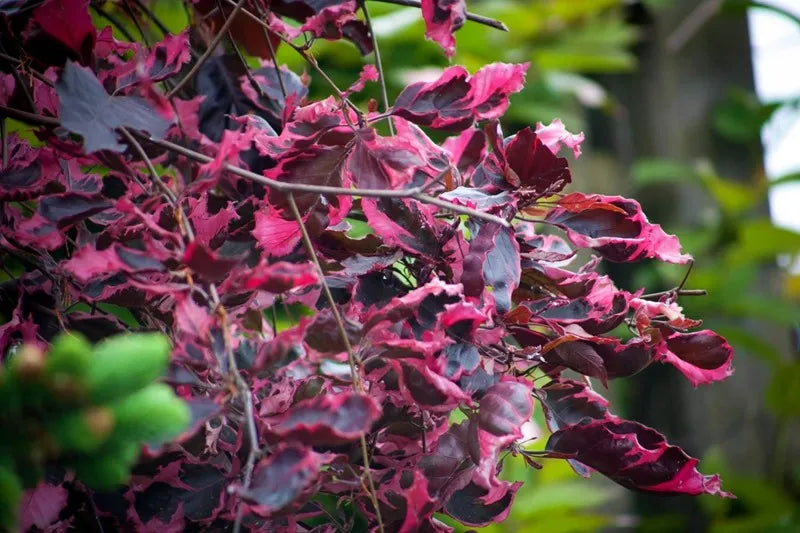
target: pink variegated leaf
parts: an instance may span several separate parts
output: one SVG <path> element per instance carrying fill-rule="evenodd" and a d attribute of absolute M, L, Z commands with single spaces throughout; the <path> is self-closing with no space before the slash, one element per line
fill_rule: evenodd
<path fill-rule="evenodd" d="M 548 221 L 566 229 L 568 238 L 577 246 L 594 249 L 608 260 L 618 262 L 630 262 L 648 258 L 655 258 L 672 263 L 685 264 L 691 260 L 691 256 L 682 253 L 677 237 L 665 233 L 659 224 L 650 224 L 637 201 L 617 196 L 594 195 L 586 199 L 596 200 L 622 209 L 624 214 L 613 209 L 595 208 L 574 212 L 561 207 L 554 208 L 547 216 Z"/>
<path fill-rule="evenodd" d="M 340 394 L 327 394 L 297 403 L 284 414 L 265 421 L 268 425 L 265 431 L 282 440 L 295 440 L 306 444 L 321 445 L 335 445 L 353 441 L 369 431 L 373 423 L 380 417 L 381 409 L 375 400 L 365 394 L 344 393 Z"/>
<path fill-rule="evenodd" d="M 464 0 L 422 0 L 421 7 L 426 27 L 426 37 L 440 45 L 449 59 L 455 52 L 455 40 L 453 33 L 462 27 L 466 20 L 466 4 Z"/>
<path fill-rule="evenodd" d="M 554 433 L 548 441 L 545 451 L 571 455 L 577 461 L 599 472 L 625 487 L 648 492 L 697 495 L 702 494 L 718 495 L 722 497 L 734 497 L 721 489 L 719 475 L 707 476 L 700 473 L 696 468 L 698 460 L 690 457 L 681 449 L 667 443 L 663 435 L 638 423 L 618 419 L 614 417 L 566 427 Z"/>
<path fill-rule="evenodd" d="M 576 159 L 581 155 L 581 144 L 585 139 L 583 132 L 576 134 L 569 133 L 560 119 L 554 119 L 551 124 L 546 126 L 539 122 L 537 123 L 535 131 L 537 138 L 555 154 L 560 151 L 562 144 L 572 150 L 573 154 Z"/>
<path fill-rule="evenodd" d="M 463 67 L 451 67 L 445 70 L 438 80 L 429 83 L 421 82 L 410 85 L 398 96 L 393 107 L 393 113 L 419 125 L 429 126 L 437 129 L 460 130 L 467 129 L 475 120 L 485 120 L 497 118 L 503 114 L 509 105 L 509 96 L 522 88 L 525 74 L 529 64 L 517 64 L 495 63 L 482 68 L 471 77 Z"/>
<path fill-rule="evenodd" d="M 680 371 L 696 386 L 726 379 L 733 374 L 732 360 L 733 350 L 724 338 L 710 330 L 702 330 L 697 332 L 685 333 L 674 332 L 665 336 L 663 342 L 658 345 L 656 359 L 673 365 Z"/>

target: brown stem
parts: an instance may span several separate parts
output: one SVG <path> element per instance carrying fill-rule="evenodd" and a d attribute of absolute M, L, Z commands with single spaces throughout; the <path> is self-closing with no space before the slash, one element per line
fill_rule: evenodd
<path fill-rule="evenodd" d="M 354 390 L 359 393 L 364 393 L 363 385 L 359 376 L 353 348 L 348 337 L 343 319 L 326 281 L 325 276 L 308 232 L 295 201 L 293 195 L 290 191 L 287 196 L 292 213 L 301 230 L 302 238 L 307 252 L 316 269 L 325 295 L 348 355 L 348 361 Z M 379 532 L 383 533 L 384 528 L 379 505 L 369 463 L 369 457 L 365 435 L 361 432 L 360 439 L 365 473 L 369 486 L 368 495 L 375 509 Z"/>
<path fill-rule="evenodd" d="M 203 54 L 192 67 L 185 77 L 181 79 L 171 91 L 167 94 L 167 98 L 171 98 L 190 81 L 199 70 L 203 64 L 212 54 L 220 42 L 226 35 L 228 30 L 239 12 L 247 0 L 239 0 L 221 28 L 214 37 L 206 50 Z"/>
<path fill-rule="evenodd" d="M 466 15 L 467 20 L 468 20 L 504 31 L 509 31 L 507 26 L 502 22 L 498 20 L 468 12 Z M 420 8 L 422 3 L 418 0 L 376 0 L 383 3 L 387 3 L 409 7 L 413 7 Z"/>

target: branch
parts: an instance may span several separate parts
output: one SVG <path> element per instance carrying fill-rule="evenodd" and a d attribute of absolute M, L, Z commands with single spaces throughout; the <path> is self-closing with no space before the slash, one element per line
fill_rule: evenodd
<path fill-rule="evenodd" d="M 353 387 L 356 392 L 363 393 L 364 391 L 357 368 L 354 351 L 347 334 L 344 322 L 328 285 L 323 271 L 304 222 L 295 202 L 293 194 L 290 192 L 287 196 L 292 213 L 301 230 L 303 241 L 307 252 L 317 271 L 324 292 L 348 355 L 348 359 Z M 361 433 L 360 438 L 364 468 L 364 472 L 367 478 L 369 489 L 367 493 L 374 507 L 379 531 L 384 533 L 384 527 L 378 502 L 373 477 L 372 479 L 365 434 Z"/>
<path fill-rule="evenodd" d="M 239 0 L 221 28 L 214 37 L 204 53 L 192 67 L 185 77 L 181 79 L 173 89 L 167 94 L 167 98 L 172 98 L 187 82 L 191 80 L 203 64 L 212 54 L 221 40 L 226 36 L 228 30 L 246 1 L 247 0 Z"/>
<path fill-rule="evenodd" d="M 381 89 L 384 108 L 384 112 L 388 112 L 390 108 L 389 103 L 385 79 L 382 62 L 377 37 L 373 29 L 371 20 L 365 0 L 360 0 L 361 9 L 364 15 L 366 24 L 369 28 L 369 32 L 372 38 L 376 67 L 379 77 L 379 81 Z M 388 128 L 391 136 L 395 135 L 394 128 L 391 118 L 388 122 Z"/>
<path fill-rule="evenodd" d="M 406 198 L 448 209 L 455 213 L 459 213 L 498 224 L 505 227 L 510 227 L 510 223 L 504 218 L 467 207 L 458 205 L 424 193 L 421 188 L 416 187 L 402 190 L 382 189 L 366 189 L 311 185 L 301 183 L 281 182 L 228 163 L 223 163 L 222 167 L 227 171 L 238 176 L 255 181 L 280 192 L 298 192 L 367 197 L 390 198 Z M 133 135 L 168 150 L 178 153 L 203 164 L 212 162 L 214 158 L 169 141 L 151 138 L 147 135 L 133 131 Z M 29 123 L 56 127 L 60 125 L 57 119 L 31 113 L 0 105 L 0 112 Z"/>
<path fill-rule="evenodd" d="M 468 12 L 466 15 L 467 20 L 498 29 L 502 31 L 509 31 L 507 26 L 501 21 L 480 15 Z M 409 7 L 421 8 L 421 2 L 418 0 L 376 0 L 380 2 Z"/>

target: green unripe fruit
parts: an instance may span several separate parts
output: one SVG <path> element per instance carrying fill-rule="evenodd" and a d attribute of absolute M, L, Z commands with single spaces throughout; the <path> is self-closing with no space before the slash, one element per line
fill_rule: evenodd
<path fill-rule="evenodd" d="M 63 333 L 55 338 L 48 353 L 45 368 L 49 381 L 50 389 L 62 400 L 73 405 L 82 403 L 86 393 L 85 384 L 86 374 L 92 360 L 92 346 L 82 335 L 75 333 Z"/>
<path fill-rule="evenodd" d="M 130 471 L 139 454 L 140 446 L 132 441 L 127 443 L 110 443 L 99 450 L 96 456 L 83 458 L 73 463 L 76 478 L 95 489 L 102 490 L 109 490 L 126 483 L 130 476 Z"/>
<path fill-rule="evenodd" d="M 49 351 L 45 367 L 49 375 L 66 374 L 72 376 L 79 377 L 84 375 L 89 367 L 92 357 L 92 346 L 80 333 L 62 333 L 55 338 L 52 343 Z"/>
<path fill-rule="evenodd" d="M 167 365 L 171 348 L 167 337 L 159 333 L 141 333 L 116 336 L 105 340 L 95 346 L 93 356 L 87 373 L 86 380 L 90 400 L 97 405 L 121 398 L 141 389 L 163 374 Z"/>
<path fill-rule="evenodd" d="M 162 384 L 152 384 L 129 396 L 109 405 L 113 412 L 116 425 L 113 434 L 113 440 L 118 441 L 143 441 L 147 443 L 156 445 L 181 433 L 189 424 L 191 420 L 191 414 L 186 403 L 177 397 L 169 386 Z"/>
<path fill-rule="evenodd" d="M 115 426 L 114 413 L 107 407 L 90 407 L 82 410 L 70 412 L 60 417 L 51 424 L 49 429 L 56 441 L 59 449 L 63 451 L 70 451 L 88 453 L 95 451 L 105 442 Z"/>

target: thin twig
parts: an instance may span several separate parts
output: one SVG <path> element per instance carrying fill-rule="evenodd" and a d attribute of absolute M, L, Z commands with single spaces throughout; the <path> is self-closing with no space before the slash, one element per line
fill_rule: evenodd
<path fill-rule="evenodd" d="M 501 21 L 480 15 L 468 12 L 466 15 L 467 20 L 495 28 L 502 31 L 509 31 L 507 26 Z M 421 8 L 421 2 L 418 0 L 376 0 L 381 2 L 409 7 Z"/>
<path fill-rule="evenodd" d="M 159 29 L 165 36 L 171 33 L 170 31 L 148 6 L 140 0 L 133 0 L 137 5 Z"/>
<path fill-rule="evenodd" d="M 173 208 L 177 208 L 177 199 L 173 192 L 166 185 L 162 180 L 140 143 L 135 139 L 125 127 L 119 127 L 120 130 L 125 138 L 133 147 L 137 152 L 142 160 L 144 161 L 153 180 L 162 192 L 167 198 L 170 204 Z"/>
<path fill-rule="evenodd" d="M 668 290 L 652 293 L 645 294 L 639 297 L 645 300 L 645 298 L 650 299 L 655 298 L 674 293 L 678 296 L 703 296 L 707 295 L 707 290 L 703 289 L 685 289 L 679 290 L 672 289 Z"/>
<path fill-rule="evenodd" d="M 282 73 L 278 64 L 275 50 L 269 35 L 269 32 L 266 28 L 262 27 L 262 29 L 267 45 L 270 57 L 276 72 L 276 74 L 281 92 L 284 102 L 284 107 L 285 107 L 288 94 L 283 78 Z"/>
<path fill-rule="evenodd" d="M 118 19 L 98 6 L 93 2 L 90 6 L 101 16 L 107 19 L 111 24 L 117 28 L 128 41 L 132 42 L 136 41 L 135 37 L 130 33 Z"/>
<path fill-rule="evenodd" d="M 241 9 L 247 0 L 239 0 L 223 25 L 212 40 L 208 47 L 201 57 L 197 60 L 190 70 L 176 85 L 167 95 L 167 98 L 171 98 L 190 81 L 199 70 L 204 63 L 209 58 L 225 35 Z"/>
<path fill-rule="evenodd" d="M 416 187 L 402 190 L 382 189 L 367 189 L 321 186 L 289 182 L 281 182 L 228 163 L 223 163 L 222 168 L 231 173 L 260 183 L 280 192 L 299 192 L 366 197 L 387 198 L 407 198 L 449 209 L 454 212 L 491 222 L 497 223 L 505 227 L 510 227 L 510 223 L 504 218 L 467 207 L 458 205 L 423 193 L 421 189 Z M 131 134 L 166 149 L 180 154 L 200 163 L 210 163 L 214 158 L 169 141 L 156 139 L 133 130 Z M 57 119 L 31 113 L 0 105 L 0 111 L 25 122 L 56 127 L 60 125 Z"/>
<path fill-rule="evenodd" d="M 301 55 L 306 62 L 315 69 L 320 76 L 324 79 L 335 92 L 338 97 L 348 106 L 358 114 L 362 115 L 360 109 L 351 102 L 338 87 L 334 81 L 329 77 L 319 65 L 313 55 L 309 54 L 304 48 L 296 45 L 287 38 L 278 32 L 273 32 L 281 41 Z M 267 30 L 270 30 L 269 25 L 256 15 L 246 9 L 241 9 L 243 15 L 247 16 Z M 234 0 L 226 0 L 228 4 L 235 5 Z M 280 71 L 278 75 L 280 79 Z"/>
<path fill-rule="evenodd" d="M 373 28 L 367 5 L 365 0 L 360 0 L 361 8 L 365 18 L 365 21 L 372 39 L 375 58 L 376 68 L 378 72 L 379 82 L 381 88 L 384 110 L 386 112 L 390 109 L 386 84 L 377 36 Z M 388 120 L 388 126 L 391 136 L 395 134 L 392 120 Z"/>
<path fill-rule="evenodd" d="M 15 81 L 17 86 L 22 90 L 28 104 L 30 108 L 33 112 L 37 112 L 37 108 L 28 86 L 24 81 L 17 70 L 17 69 L 12 66 L 12 75 Z M 7 56 L 5 48 L 0 41 L 0 52 Z"/>
<path fill-rule="evenodd" d="M 304 222 L 291 192 L 287 196 L 292 213 L 301 230 L 302 238 L 308 254 L 317 271 L 323 291 L 329 304 L 332 313 L 348 355 L 348 361 L 354 390 L 359 393 L 365 393 L 359 376 L 354 351 L 347 334 L 343 319 L 326 281 L 325 276 Z M 364 471 L 369 487 L 368 494 L 375 509 L 379 532 L 383 533 L 384 527 L 369 462 L 369 458 L 365 434 L 361 433 L 360 438 L 364 467 Z"/>
<path fill-rule="evenodd" d="M 267 98 L 261 87 L 255 79 L 252 74 L 245 58 L 236 42 L 236 41 L 229 27 L 227 33 L 228 39 L 231 44 L 233 49 L 244 69 L 246 77 L 253 88 L 261 98 Z M 217 0 L 221 15 L 227 23 L 227 18 L 222 7 L 222 0 Z"/>
<path fill-rule="evenodd" d="M 123 0 L 122 4 L 125 11 L 128 16 L 132 21 L 137 30 L 140 34 L 143 42 L 147 47 L 151 46 L 149 40 L 143 28 L 140 23 L 138 18 L 128 3 L 128 0 Z"/>
<path fill-rule="evenodd" d="M 29 73 L 44 83 L 52 87 L 56 84 L 47 78 L 41 73 L 29 67 L 25 69 L 25 73 Z M 0 52 L 0 58 L 13 63 L 21 67 L 23 66 L 23 62 L 19 59 L 7 54 Z"/>

